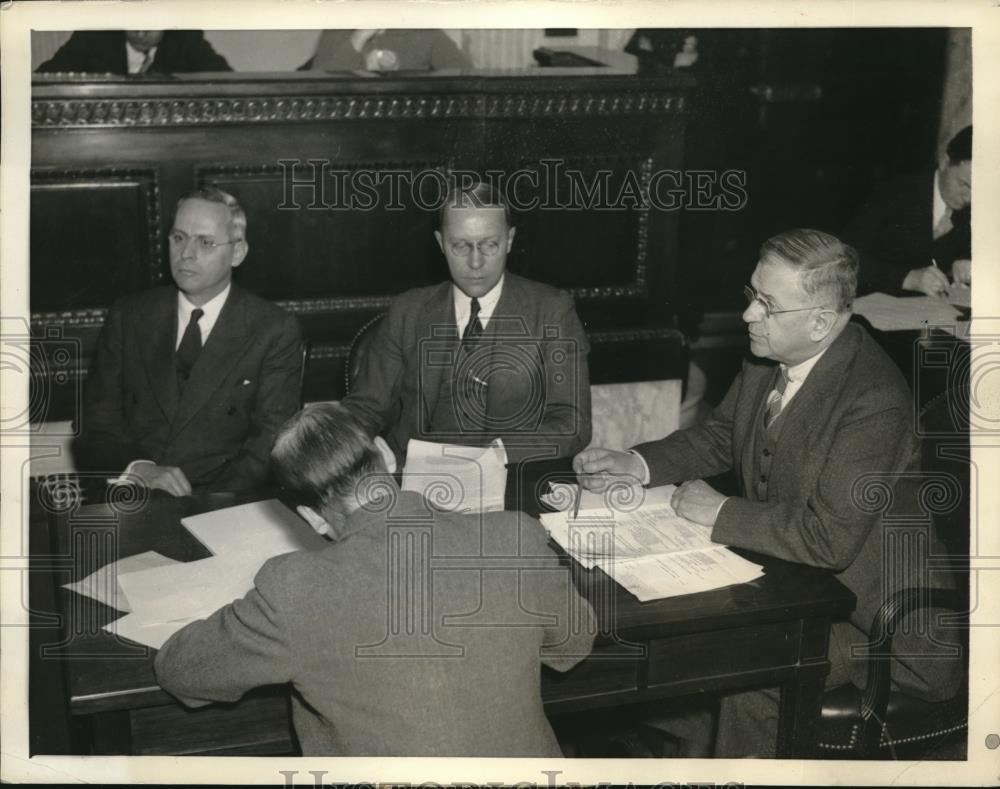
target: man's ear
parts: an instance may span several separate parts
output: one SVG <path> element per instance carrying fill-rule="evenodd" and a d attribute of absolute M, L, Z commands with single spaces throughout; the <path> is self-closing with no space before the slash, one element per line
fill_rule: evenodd
<path fill-rule="evenodd" d="M 247 240 L 240 240 L 234 244 L 232 268 L 236 268 L 242 263 L 249 251 L 249 246 Z"/>
<path fill-rule="evenodd" d="M 440 230 L 435 230 L 434 235 L 441 250 L 444 254 L 444 245 L 443 238 L 442 234 Z"/>
<path fill-rule="evenodd" d="M 838 318 L 838 314 L 832 310 L 821 310 L 814 320 L 811 332 L 811 339 L 818 342 L 826 338 L 833 329 L 837 322 Z"/>
<path fill-rule="evenodd" d="M 389 473 L 395 473 L 397 466 L 395 454 L 384 439 L 380 436 L 376 436 L 373 442 L 376 448 L 379 452 L 382 458 L 386 468 Z"/>
<path fill-rule="evenodd" d="M 509 228 L 507 236 L 507 248 L 506 250 L 508 254 L 511 250 L 515 234 L 516 228 L 512 226 Z"/>
<path fill-rule="evenodd" d="M 296 509 L 299 515 L 308 522 L 311 527 L 320 535 L 330 535 L 330 527 L 326 520 L 310 507 L 303 505 L 298 505 Z"/>

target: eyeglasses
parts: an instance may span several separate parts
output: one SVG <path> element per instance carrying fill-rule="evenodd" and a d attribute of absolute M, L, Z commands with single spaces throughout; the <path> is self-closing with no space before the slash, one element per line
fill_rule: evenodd
<path fill-rule="evenodd" d="M 743 289 L 746 297 L 750 305 L 756 303 L 761 306 L 765 314 L 765 319 L 777 314 L 789 313 L 809 310 L 822 307 L 824 305 L 813 305 L 806 307 L 780 310 L 774 309 L 762 298 L 753 287 L 749 285 L 745 285 Z"/>
<path fill-rule="evenodd" d="M 481 255 L 488 257 L 492 257 L 498 254 L 500 250 L 500 242 L 494 239 L 486 239 L 473 244 L 463 240 L 452 241 L 449 247 L 452 253 L 458 257 L 465 257 L 470 256 L 474 247 L 478 249 Z"/>
<path fill-rule="evenodd" d="M 185 246 L 188 240 L 193 238 L 195 242 L 195 247 L 197 251 L 207 253 L 221 246 L 237 243 L 243 239 L 233 239 L 225 241 L 217 241 L 209 236 L 202 235 L 194 236 L 189 236 L 185 233 L 181 231 L 175 230 L 170 233 L 168 237 L 170 244 L 178 246 Z"/>

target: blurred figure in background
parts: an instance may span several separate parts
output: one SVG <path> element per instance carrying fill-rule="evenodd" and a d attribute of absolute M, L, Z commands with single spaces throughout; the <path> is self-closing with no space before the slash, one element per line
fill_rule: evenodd
<path fill-rule="evenodd" d="M 225 58 L 215 52 L 200 30 L 158 30 L 124 31 L 95 30 L 74 32 L 69 39 L 53 56 L 38 67 L 37 72 L 79 72 L 124 74 L 228 71 L 232 70 Z"/>
<path fill-rule="evenodd" d="M 342 71 L 359 70 L 383 71 L 410 70 L 470 69 L 471 61 L 443 31 L 434 29 L 369 29 L 365 30 L 324 30 L 318 42 L 315 54 L 301 69 L 308 70 Z"/>

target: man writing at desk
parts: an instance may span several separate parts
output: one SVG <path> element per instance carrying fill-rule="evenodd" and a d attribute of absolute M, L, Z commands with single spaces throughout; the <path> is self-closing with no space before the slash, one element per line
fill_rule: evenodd
<path fill-rule="evenodd" d="M 78 467 L 113 477 L 126 470 L 128 480 L 178 496 L 189 495 L 195 486 L 212 491 L 244 490 L 261 484 L 268 473 L 268 454 L 276 428 L 298 408 L 302 342 L 296 318 L 231 283 L 233 270 L 242 263 L 248 252 L 245 212 L 233 196 L 214 188 L 199 189 L 180 200 L 169 239 L 171 272 L 177 287 L 160 287 L 125 298 L 110 309 L 98 343 L 94 366 L 86 384 L 80 436 L 73 450 Z"/>
<path fill-rule="evenodd" d="M 835 623 L 831 632 L 829 687 L 850 681 L 859 687 L 865 686 L 864 661 L 850 658 L 850 647 L 865 643 L 872 617 L 886 594 L 885 579 L 900 583 L 899 573 L 915 568 L 887 566 L 895 559 L 884 554 L 878 513 L 863 510 L 856 502 L 855 483 L 867 473 L 888 476 L 908 468 L 916 456 L 910 390 L 897 368 L 859 325 L 849 322 L 857 279 L 857 252 L 834 237 L 815 230 L 792 230 L 765 241 L 746 293 L 749 305 L 744 313 L 752 355 L 720 404 L 704 423 L 624 452 L 590 448 L 574 458 L 574 467 L 584 487 L 601 490 L 608 475 L 629 475 L 651 485 L 680 483 L 671 502 L 680 515 L 711 528 L 713 541 L 787 560 L 832 569 L 859 600 L 850 622 Z M 777 721 L 777 691 L 761 690 L 723 697 L 715 752 L 717 756 L 774 755 Z M 925 699 L 946 698 L 953 687 L 955 661 L 897 660 L 892 673 L 895 686 Z M 742 493 L 727 498 L 701 479 L 734 470 Z M 708 739 L 708 731 L 687 735 Z"/>
<path fill-rule="evenodd" d="M 281 428 L 272 453 L 276 476 L 306 522 L 333 542 L 320 550 L 295 552 L 269 560 L 258 573 L 253 591 L 204 620 L 190 624 L 172 636 L 158 653 L 154 670 L 162 687 L 189 705 L 235 701 L 253 687 L 276 683 L 293 683 L 293 722 L 304 755 L 561 757 L 561 751 L 543 710 L 540 693 L 541 662 L 564 672 L 588 655 L 595 630 L 592 608 L 575 593 L 567 568 L 560 566 L 540 524 L 522 513 L 452 514 L 433 511 L 418 493 L 400 491 L 391 475 L 396 466 L 393 454 L 382 438 L 372 436 L 340 405 L 320 404 L 307 407 Z"/>
<path fill-rule="evenodd" d="M 440 229 L 434 233 L 452 275 L 448 283 L 408 291 L 396 299 L 376 332 L 357 379 L 344 403 L 375 433 L 384 433 L 397 457 L 404 457 L 410 438 L 480 446 L 502 437 L 511 462 L 533 457 L 569 457 L 590 443 L 591 426 L 587 338 L 567 293 L 507 272 L 506 263 L 515 235 L 507 206 L 488 183 L 452 187 L 440 212 Z"/>

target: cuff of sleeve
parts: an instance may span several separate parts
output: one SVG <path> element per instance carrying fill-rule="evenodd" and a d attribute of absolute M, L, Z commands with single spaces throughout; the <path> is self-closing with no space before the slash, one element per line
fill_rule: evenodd
<path fill-rule="evenodd" d="M 154 461 L 143 459 L 139 459 L 131 461 L 120 476 L 114 478 L 108 479 L 106 484 L 111 485 L 131 484 L 135 481 L 129 477 L 133 474 L 136 465 L 144 463 L 150 463 L 155 465 Z"/>
<path fill-rule="evenodd" d="M 650 470 L 647 463 L 642 455 L 634 450 L 628 450 L 628 453 L 633 455 L 641 461 L 643 470 L 641 479 L 642 485 L 648 485 L 651 479 Z"/>
<path fill-rule="evenodd" d="M 723 507 L 726 503 L 731 497 L 726 496 L 720 503 L 715 513 L 713 520 L 715 522 L 717 522 L 720 514 Z"/>

